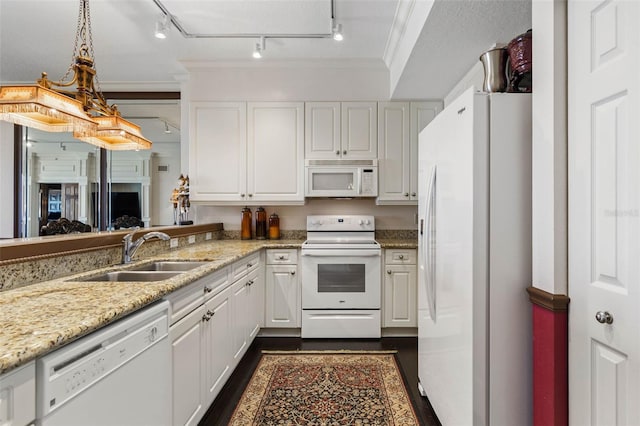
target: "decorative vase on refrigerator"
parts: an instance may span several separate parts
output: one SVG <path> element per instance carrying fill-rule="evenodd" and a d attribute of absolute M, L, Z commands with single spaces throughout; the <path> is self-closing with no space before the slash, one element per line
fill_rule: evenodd
<path fill-rule="evenodd" d="M 526 94 L 480 93 L 471 88 L 450 104 L 419 135 L 419 283 L 418 300 L 419 312 L 418 367 L 421 392 L 426 395 L 443 425 L 526 425 L 532 422 L 531 310 L 526 291 L 531 284 L 531 96 Z"/>

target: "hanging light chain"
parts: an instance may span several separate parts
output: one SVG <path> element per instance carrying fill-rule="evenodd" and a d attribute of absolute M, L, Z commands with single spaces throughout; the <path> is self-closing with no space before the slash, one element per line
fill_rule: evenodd
<path fill-rule="evenodd" d="M 89 8 L 89 0 L 81 0 L 85 4 L 86 24 L 88 32 L 89 50 L 90 55 L 93 61 L 93 65 L 94 69 L 97 69 L 96 62 L 95 58 L 96 58 L 93 45 L 91 23 L 91 16 Z M 99 81 L 97 72 L 93 80 L 96 91 L 101 94 L 102 92 Z M 84 39 L 86 44 L 86 37 Z"/>
<path fill-rule="evenodd" d="M 79 1 L 79 9 L 78 13 L 76 33 L 74 43 L 74 47 L 70 64 L 65 74 L 60 80 L 60 82 L 64 82 L 68 77 L 74 69 L 75 61 L 78 54 L 78 41 L 80 37 L 82 24 L 83 20 L 83 1 Z"/>

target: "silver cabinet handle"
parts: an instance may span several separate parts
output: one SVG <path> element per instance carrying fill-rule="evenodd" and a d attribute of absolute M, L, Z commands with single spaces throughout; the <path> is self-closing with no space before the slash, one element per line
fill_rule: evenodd
<path fill-rule="evenodd" d="M 409 196 L 409 193 L 404 193 L 404 196 L 407 197 Z"/>
<path fill-rule="evenodd" d="M 284 260 L 285 258 L 285 256 L 283 255 L 279 255 L 278 258 L 280 260 Z"/>
<path fill-rule="evenodd" d="M 207 293 L 209 293 L 213 291 L 212 289 L 205 286 L 204 288 L 204 292 Z"/>
<path fill-rule="evenodd" d="M 203 316 L 203 321 L 209 321 L 215 314 L 216 313 L 210 310 L 207 310 L 206 314 L 204 315 Z"/>
<path fill-rule="evenodd" d="M 399 256 L 400 261 L 401 260 L 405 259 L 404 258 L 404 257 L 401 253 Z"/>
<path fill-rule="evenodd" d="M 291 275 L 295 275 L 296 271 L 291 271 L 291 273 L 290 271 Z"/>
<path fill-rule="evenodd" d="M 391 270 L 387 270 L 387 274 L 392 274 L 392 271 Z"/>
<path fill-rule="evenodd" d="M 603 311 L 598 311 L 595 316 L 596 320 L 600 323 L 605 324 L 612 324 L 613 322 L 613 317 L 609 312 Z"/>
<path fill-rule="evenodd" d="M 248 282 L 247 280 L 246 286 L 251 286 L 254 282 L 253 280 L 249 280 Z"/>

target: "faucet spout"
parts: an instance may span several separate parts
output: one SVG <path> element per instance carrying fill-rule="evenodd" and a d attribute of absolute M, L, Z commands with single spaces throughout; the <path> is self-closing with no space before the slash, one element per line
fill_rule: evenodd
<path fill-rule="evenodd" d="M 133 242 L 133 237 L 135 233 L 139 228 L 137 228 L 134 231 L 124 236 L 122 242 L 123 243 L 122 250 L 122 263 L 126 264 L 131 262 L 132 258 L 140 246 L 147 240 L 156 238 L 166 241 L 170 239 L 170 236 L 163 232 L 155 231 L 149 232 L 145 234 Z"/>

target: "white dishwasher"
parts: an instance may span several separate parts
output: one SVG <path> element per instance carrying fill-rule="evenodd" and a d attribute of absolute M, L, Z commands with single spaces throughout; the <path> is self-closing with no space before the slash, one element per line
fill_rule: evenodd
<path fill-rule="evenodd" d="M 124 318 L 37 360 L 36 365 L 36 424 L 43 426 L 60 425 L 125 426 L 168 425 L 171 421 L 171 376 L 170 345 L 168 337 L 168 318 L 169 302 L 162 301 Z"/>

